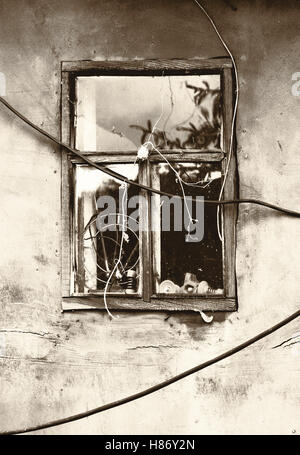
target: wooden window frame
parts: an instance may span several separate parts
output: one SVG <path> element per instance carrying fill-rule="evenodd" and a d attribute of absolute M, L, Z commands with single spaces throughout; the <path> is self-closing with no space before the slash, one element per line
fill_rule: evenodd
<path fill-rule="evenodd" d="M 169 161 L 190 162 L 221 161 L 222 174 L 226 168 L 230 144 L 233 102 L 232 63 L 228 58 L 185 60 L 145 60 L 123 61 L 91 61 L 61 62 L 61 140 L 71 146 L 75 146 L 75 85 L 77 76 L 124 75 L 149 75 L 154 76 L 202 74 L 220 74 L 223 105 L 223 152 L 207 150 L 196 152 L 192 150 L 171 150 L 163 151 Z M 148 273 L 143 273 L 143 297 L 118 294 L 109 294 L 106 299 L 110 310 L 181 311 L 237 311 L 235 267 L 237 205 L 226 205 L 221 208 L 224 238 L 222 250 L 223 258 L 223 282 L 224 294 L 219 296 L 181 295 L 152 295 L 152 235 L 150 231 L 142 232 L 142 268 Z M 61 161 L 61 213 L 62 235 L 62 311 L 71 310 L 104 309 L 103 295 L 97 293 L 85 294 L 71 294 L 74 286 L 73 208 L 74 194 L 73 167 L 81 162 L 73 154 L 63 151 Z M 233 150 L 223 195 L 226 200 L 237 197 L 236 158 Z M 99 161 L 100 154 L 102 163 L 120 162 L 118 152 L 80 152 L 93 161 Z M 143 182 L 151 187 L 149 167 L 149 163 L 144 163 Z M 122 162 L 135 162 L 136 150 L 122 155 Z M 150 160 L 163 161 L 153 154 Z M 150 197 L 145 190 L 144 196 Z"/>

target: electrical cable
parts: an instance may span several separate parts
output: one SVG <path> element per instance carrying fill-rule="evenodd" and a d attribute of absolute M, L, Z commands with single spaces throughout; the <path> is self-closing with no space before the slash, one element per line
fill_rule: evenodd
<path fill-rule="evenodd" d="M 215 357 L 196 366 L 160 383 L 142 391 L 129 396 L 95 408 L 87 411 L 64 418 L 51 421 L 44 424 L 40 424 L 15 430 L 1 431 L 0 435 L 9 435 L 26 433 L 64 424 L 79 420 L 108 410 L 125 404 L 141 398 L 151 394 L 204 369 L 239 352 L 262 339 L 276 331 L 295 319 L 300 316 L 300 310 L 297 311 L 278 323 L 235 347 Z"/>
<path fill-rule="evenodd" d="M 228 157 L 225 170 L 224 177 L 221 188 L 219 196 L 219 200 L 221 200 L 228 174 L 233 152 L 233 143 L 234 131 L 236 120 L 237 112 L 239 97 L 239 79 L 238 75 L 237 66 L 233 55 L 230 50 L 228 46 L 221 35 L 216 25 L 213 20 L 198 0 L 194 0 L 195 2 L 205 15 L 211 24 L 222 44 L 228 53 L 231 59 L 234 69 L 235 75 L 236 89 L 236 93 L 232 120 L 231 129 Z M 220 210 L 220 206 L 218 204 L 217 209 L 217 229 L 219 238 L 222 243 L 223 239 L 223 234 L 220 229 L 220 218 L 219 214 Z"/>
<path fill-rule="evenodd" d="M 185 207 L 189 218 L 189 223 L 187 228 L 188 234 L 189 237 L 190 235 L 190 228 L 194 221 L 198 222 L 198 220 L 192 218 L 192 216 L 189 207 L 187 203 L 187 200 L 185 192 L 183 185 L 185 184 L 188 186 L 197 186 L 197 183 L 193 184 L 185 182 L 180 176 L 178 172 L 176 170 L 171 164 L 165 156 L 154 145 L 151 141 L 148 141 L 143 144 L 144 148 L 145 147 L 149 145 L 160 155 L 163 160 L 165 160 L 168 165 L 174 173 L 180 185 L 184 202 Z"/>
<path fill-rule="evenodd" d="M 50 134 L 33 123 L 26 117 L 18 111 L 2 97 L 0 97 L 0 102 L 24 122 L 44 136 L 61 147 L 67 150 L 79 158 L 86 163 L 95 168 L 116 179 L 144 190 L 150 192 L 164 196 L 173 197 L 178 197 L 183 199 L 183 196 L 179 195 L 175 195 L 158 189 L 152 188 L 129 179 L 105 166 L 95 163 L 86 156 L 77 150 L 62 142 Z M 218 200 L 205 200 L 206 204 L 226 205 L 239 204 L 253 204 L 265 207 L 285 214 L 292 217 L 300 218 L 300 212 L 284 208 L 280 206 L 259 200 L 258 199 L 244 198 L 244 199 Z M 192 197 L 190 199 L 197 203 L 202 202 Z"/>
<path fill-rule="evenodd" d="M 234 129 L 236 120 L 237 110 L 239 98 L 239 79 L 238 75 L 237 66 L 233 55 L 230 50 L 228 46 L 222 37 L 216 25 L 213 20 L 202 5 L 196 0 L 194 1 L 202 11 L 210 22 L 222 44 L 225 48 L 229 55 L 233 65 L 235 74 L 236 89 L 236 93 L 234 107 L 232 122 L 231 126 L 230 143 L 229 148 L 228 159 L 223 181 L 222 186 L 220 192 L 219 198 L 221 198 L 223 193 L 227 177 L 232 156 L 233 147 L 233 143 Z"/>
<path fill-rule="evenodd" d="M 121 263 L 122 256 L 123 252 L 123 248 L 125 229 L 125 223 L 126 225 L 125 218 L 126 218 L 125 211 L 125 200 L 127 196 L 128 186 L 129 185 L 125 183 L 121 184 L 124 185 L 123 191 L 122 202 L 122 232 L 120 245 L 119 254 L 118 258 L 111 272 L 105 285 L 103 296 L 104 301 L 105 309 L 110 317 L 113 319 L 116 319 L 120 316 L 114 316 L 110 311 L 107 304 L 107 297 L 106 299 L 109 284 L 113 277 L 115 272 L 117 272 L 119 264 Z"/>

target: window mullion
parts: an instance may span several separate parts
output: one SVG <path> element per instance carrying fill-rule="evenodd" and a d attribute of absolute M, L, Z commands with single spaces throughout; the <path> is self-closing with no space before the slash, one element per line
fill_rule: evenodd
<path fill-rule="evenodd" d="M 148 191 L 141 190 L 141 198 L 139 207 L 140 213 L 140 253 L 141 269 L 142 291 L 142 297 L 145 302 L 150 302 L 152 293 L 152 252 L 151 231 L 150 227 L 151 219 L 151 203 L 150 205 L 151 196 Z M 150 186 L 150 163 L 145 161 L 140 164 L 140 170 L 139 179 L 141 184 Z"/>
<path fill-rule="evenodd" d="M 234 199 L 236 196 L 236 159 L 232 143 L 231 157 L 229 158 L 231 141 L 233 109 L 232 73 L 231 69 L 224 69 L 222 80 L 223 104 L 224 138 L 224 150 L 226 154 L 226 158 L 223 162 L 223 172 L 225 173 L 228 167 L 226 182 L 224 187 L 223 196 L 224 199 Z M 237 207 L 234 205 L 227 205 L 222 207 L 223 221 L 223 259 L 223 275 L 225 296 L 231 298 L 235 298 L 235 282 L 234 278 L 235 268 L 235 226 L 237 214 Z M 229 168 L 227 163 L 230 158 Z"/>

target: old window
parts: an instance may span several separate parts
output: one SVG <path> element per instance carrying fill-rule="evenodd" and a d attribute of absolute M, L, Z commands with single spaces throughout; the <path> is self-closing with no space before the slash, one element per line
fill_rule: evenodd
<path fill-rule="evenodd" d="M 146 192 L 137 185 L 124 185 L 121 181 L 102 172 L 70 154 L 63 157 L 62 170 L 63 273 L 63 309 L 104 308 L 104 293 L 110 309 L 201 310 L 232 310 L 236 309 L 234 267 L 235 245 L 235 208 L 227 205 L 218 211 L 217 206 L 204 201 L 218 200 L 228 159 L 232 113 L 232 92 L 231 63 L 227 58 L 209 61 L 200 60 L 188 61 L 80 62 L 64 62 L 62 69 L 62 139 L 96 163 L 101 164 L 133 181 L 174 196 Z M 235 197 L 235 159 L 232 155 L 222 197 L 231 198 Z"/>

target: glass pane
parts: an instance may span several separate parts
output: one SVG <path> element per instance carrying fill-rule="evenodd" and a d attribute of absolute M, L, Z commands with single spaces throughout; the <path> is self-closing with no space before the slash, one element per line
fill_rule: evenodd
<path fill-rule="evenodd" d="M 139 256 L 139 216 L 138 204 L 132 209 L 127 208 L 127 199 L 134 197 L 138 198 L 138 189 L 131 184 L 125 192 L 121 182 L 92 167 L 84 165 L 77 165 L 75 175 L 76 181 L 75 200 L 76 264 L 75 285 L 77 292 L 88 293 L 94 291 L 104 291 L 107 284 L 107 293 L 122 293 L 135 294 L 139 292 L 140 271 Z M 116 164 L 107 167 L 135 181 L 138 181 L 138 166 L 133 164 Z"/>
<path fill-rule="evenodd" d="M 223 295 L 222 247 L 217 228 L 217 205 L 203 204 L 201 200 L 218 199 L 221 183 L 221 163 L 174 163 L 173 166 L 181 179 L 193 186 L 184 186 L 185 194 L 189 203 L 187 209 L 183 200 L 179 198 L 173 203 L 167 198 L 153 195 L 152 210 L 152 221 L 154 256 L 154 286 L 156 293 L 163 294 L 219 295 Z M 178 195 L 183 195 L 176 175 L 166 163 L 158 163 L 154 168 L 153 185 L 163 191 Z M 199 221 L 192 226 L 190 235 L 188 235 L 189 220 L 188 211 L 193 219 Z M 198 198 L 200 202 L 197 204 L 191 201 L 189 197 Z"/>
<path fill-rule="evenodd" d="M 113 76 L 77 77 L 77 113 L 76 146 L 80 151 L 135 151 L 146 141 L 151 140 L 155 146 L 164 149 L 220 149 L 222 127 L 220 85 L 220 75 L 154 76 Z"/>

